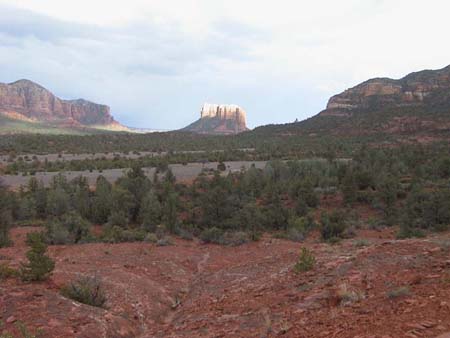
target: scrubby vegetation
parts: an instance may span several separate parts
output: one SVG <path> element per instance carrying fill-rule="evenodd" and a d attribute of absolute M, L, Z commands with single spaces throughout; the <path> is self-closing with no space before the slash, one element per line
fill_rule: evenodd
<path fill-rule="evenodd" d="M 100 307 L 104 307 L 107 300 L 107 298 L 101 283 L 100 279 L 97 277 L 85 276 L 87 277 L 81 277 L 67 285 L 61 289 L 61 294 L 66 297 L 72 299 L 81 303 L 93 306 Z"/>
<path fill-rule="evenodd" d="M 42 332 L 41 333 L 39 329 L 37 332 L 33 332 L 29 330 L 27 326 L 21 322 L 17 322 L 15 326 L 16 326 L 18 331 L 20 332 L 20 336 L 15 336 L 10 333 L 6 332 L 0 333 L 0 338 L 38 338 L 43 337 Z M 0 321 L 0 330 L 1 328 L 1 323 Z"/>
<path fill-rule="evenodd" d="M 298 273 L 301 272 L 305 272 L 311 270 L 314 266 L 316 261 L 314 256 L 312 252 L 311 251 L 304 247 L 303 247 L 300 252 L 298 259 L 294 267 L 294 271 Z"/>
<path fill-rule="evenodd" d="M 9 194 L 6 188 L 3 186 L 0 180 L 0 248 L 6 246 L 10 244 L 9 232 L 9 228 L 12 220 L 12 211 L 13 207 L 12 202 L 13 195 Z"/>
<path fill-rule="evenodd" d="M 54 261 L 50 257 L 46 255 L 47 246 L 45 243 L 43 234 L 39 232 L 33 232 L 28 234 L 27 239 L 27 243 L 30 247 L 30 249 L 26 254 L 27 260 L 28 258 L 28 263 L 23 263 L 20 270 L 20 275 L 23 281 L 41 281 L 45 280 L 49 277 L 55 266 Z"/>
<path fill-rule="evenodd" d="M 13 277 L 16 277 L 18 274 L 17 270 L 14 269 L 5 264 L 1 263 L 3 264 L 0 264 L 0 281 L 6 279 Z"/>
<path fill-rule="evenodd" d="M 130 153 L 110 153 L 106 154 L 102 153 L 84 154 L 71 158 L 72 154 L 66 153 L 65 155 L 59 154 L 56 159 L 50 160 L 46 156 L 26 155 L 16 156 L 14 152 L 8 155 L 6 166 L 0 169 L 0 173 L 15 175 L 20 174 L 33 176 L 38 172 L 82 171 L 87 170 L 91 172 L 95 170 L 102 171 L 107 169 L 128 168 L 135 166 L 157 168 L 157 172 L 166 170 L 169 164 L 185 164 L 193 162 L 198 163 L 219 162 L 217 169 L 223 171 L 227 170 L 223 161 L 238 160 L 264 160 L 268 158 L 267 155 L 256 153 L 252 150 L 220 150 L 218 151 L 168 152 L 142 153 L 138 152 Z"/>
<path fill-rule="evenodd" d="M 220 170 L 201 174 L 189 185 L 177 183 L 173 174 L 167 167 L 160 168 L 160 174 L 151 178 L 147 177 L 139 165 L 135 165 L 113 184 L 100 175 L 94 187 L 90 187 L 83 176 L 69 182 L 62 173 L 54 177 L 48 188 L 33 176 L 27 185 L 14 193 L 0 187 L 0 246 L 9 244 L 8 229 L 13 220 L 24 222 L 45 221 L 44 241 L 48 244 L 74 244 L 99 241 L 112 243 L 149 240 L 160 241 L 170 233 L 188 239 L 198 237 L 205 243 L 235 245 L 259 238 L 262 232 L 271 231 L 278 237 L 301 241 L 314 229 L 319 230 L 323 240 L 332 242 L 353 236 L 355 229 L 363 225 L 354 207 L 365 205 L 374 212 L 365 226 L 375 228 L 386 226 L 399 225 L 398 238 L 419 236 L 428 231 L 445 231 L 450 223 L 449 156 L 445 147 L 370 148 L 365 146 L 354 152 L 351 159 L 337 159 L 334 147 L 329 147 L 325 159 L 296 160 L 288 161 L 275 160 L 268 162 L 264 169 L 251 168 L 232 173 Z M 92 224 L 101 225 L 101 231 L 93 232 Z M 331 201 L 334 207 L 321 207 Z"/>
<path fill-rule="evenodd" d="M 400 286 L 402 287 L 399 287 L 389 290 L 386 294 L 389 299 L 394 299 L 411 295 L 411 291 L 410 291 L 409 287 L 405 286 Z"/>

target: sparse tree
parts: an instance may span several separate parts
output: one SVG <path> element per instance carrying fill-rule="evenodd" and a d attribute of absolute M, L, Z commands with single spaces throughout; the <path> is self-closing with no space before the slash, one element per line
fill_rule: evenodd
<path fill-rule="evenodd" d="M 21 278 L 25 281 L 42 281 L 47 279 L 50 275 L 54 268 L 55 264 L 53 260 L 48 256 L 46 254 L 47 246 L 45 242 L 43 233 L 38 232 L 28 233 L 27 240 L 27 245 L 30 246 L 30 250 L 26 254 L 28 261 L 27 263 L 22 263 L 20 271 Z"/>

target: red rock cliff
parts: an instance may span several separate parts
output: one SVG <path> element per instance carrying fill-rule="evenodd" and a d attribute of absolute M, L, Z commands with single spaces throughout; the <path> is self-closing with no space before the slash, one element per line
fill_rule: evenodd
<path fill-rule="evenodd" d="M 110 110 L 108 106 L 94 103 L 81 99 L 68 101 L 60 99 L 43 87 L 29 80 L 20 80 L 10 84 L 0 84 L 0 112 L 12 114 L 17 113 L 32 120 L 50 122 L 75 124 L 79 124 L 88 126 L 93 125 L 119 125 L 110 114 Z"/>
<path fill-rule="evenodd" d="M 450 66 L 439 70 L 428 70 L 412 73 L 401 79 L 397 80 L 386 78 L 379 78 L 371 79 L 341 93 L 332 97 L 329 101 L 326 109 L 319 114 L 324 115 L 348 116 L 357 111 L 373 111 L 381 109 L 379 108 L 418 106 L 448 99 L 450 92 Z"/>

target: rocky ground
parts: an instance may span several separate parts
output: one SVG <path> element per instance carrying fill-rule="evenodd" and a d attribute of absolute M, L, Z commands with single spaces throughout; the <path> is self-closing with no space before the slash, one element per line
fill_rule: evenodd
<path fill-rule="evenodd" d="M 57 265 L 51 280 L 43 283 L 24 284 L 15 278 L 0 282 L 0 319 L 5 330 L 15 332 L 17 323 L 21 322 L 34 331 L 40 328 L 43 337 L 234 337 L 396 337 L 450 337 L 450 233 L 433 235 L 424 239 L 394 240 L 394 230 L 373 231 L 365 230 L 358 233 L 356 239 L 345 240 L 335 245 L 320 243 L 314 235 L 305 243 L 296 243 L 265 236 L 261 241 L 236 247 L 222 247 L 214 245 L 203 245 L 193 241 L 176 240 L 174 245 L 161 247 L 145 243 L 103 244 L 89 244 L 70 246 L 52 246 L 49 250 Z M 101 309 L 77 303 L 60 295 L 59 288 L 79 275 L 97 275 L 102 279 L 108 295 L 107 309 Z M 12 231 L 15 246 L 0 249 L 0 262 L 17 267 L 27 251 L 24 243 L 25 233 L 36 228 L 17 228 Z M 312 271 L 297 274 L 292 271 L 302 245 L 312 250 L 316 258 L 316 265 Z"/>

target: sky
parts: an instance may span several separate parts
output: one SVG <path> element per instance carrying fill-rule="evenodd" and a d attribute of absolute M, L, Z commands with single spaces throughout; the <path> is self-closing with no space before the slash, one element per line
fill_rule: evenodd
<path fill-rule="evenodd" d="M 399 78 L 413 71 L 442 68 L 450 64 L 450 46 L 447 42 L 447 34 L 450 30 L 450 2 L 446 0 L 317 0 L 313 1 L 293 0 L 132 0 L 122 1 L 98 0 L 0 0 L 0 82 L 8 83 L 24 78 L 36 81 L 63 99 L 82 98 L 109 105 L 115 118 L 123 124 L 134 127 L 166 130 L 182 128 L 200 117 L 200 108 L 204 102 L 239 105 L 246 110 L 248 127 L 274 123 L 285 123 L 310 117 L 324 109 L 329 97 L 370 78 L 377 77 Z"/>

